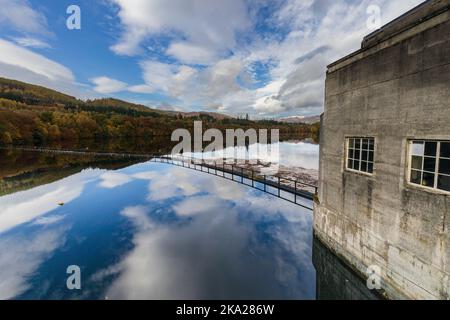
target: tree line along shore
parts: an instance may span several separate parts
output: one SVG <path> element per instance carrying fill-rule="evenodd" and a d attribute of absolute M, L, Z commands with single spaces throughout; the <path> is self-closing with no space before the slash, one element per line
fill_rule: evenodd
<path fill-rule="evenodd" d="M 224 131 L 228 129 L 279 129 L 281 139 L 300 139 L 311 138 L 318 141 L 319 124 L 292 124 L 282 123 L 272 120 L 253 121 L 248 119 L 240 119 L 216 113 L 201 112 L 187 113 L 159 110 L 111 98 L 84 101 L 68 95 L 43 87 L 8 79 L 0 78 L 0 145 L 39 145 L 64 141 L 76 141 L 88 139 L 147 138 L 166 136 L 170 137 L 173 130 L 183 128 L 192 131 L 194 121 L 202 121 L 204 130 L 214 128 Z"/>

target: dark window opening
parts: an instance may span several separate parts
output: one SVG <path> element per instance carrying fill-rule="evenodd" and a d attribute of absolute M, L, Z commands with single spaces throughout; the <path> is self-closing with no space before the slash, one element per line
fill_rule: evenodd
<path fill-rule="evenodd" d="M 347 169 L 361 172 L 371 174 L 373 174 L 374 168 L 374 151 L 375 143 L 374 138 L 349 138 L 347 141 Z"/>

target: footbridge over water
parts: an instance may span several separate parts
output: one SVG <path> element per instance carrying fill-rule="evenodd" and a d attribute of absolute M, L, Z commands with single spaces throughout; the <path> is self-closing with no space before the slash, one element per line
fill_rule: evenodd
<path fill-rule="evenodd" d="M 225 160 L 209 159 L 204 159 L 179 155 L 156 155 L 152 154 L 120 153 L 81 151 L 27 147 L 13 148 L 15 149 L 26 151 L 52 153 L 58 154 L 83 155 L 109 157 L 138 158 L 152 162 L 164 163 L 198 171 L 201 172 L 214 175 L 264 192 L 312 211 L 314 198 L 317 193 L 318 186 L 296 179 L 297 180 L 277 175 L 270 175 L 264 174 L 259 171 L 234 163 L 229 163 Z"/>

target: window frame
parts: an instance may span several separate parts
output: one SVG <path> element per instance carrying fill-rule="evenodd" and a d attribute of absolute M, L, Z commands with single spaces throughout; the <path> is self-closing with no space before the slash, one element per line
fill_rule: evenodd
<path fill-rule="evenodd" d="M 412 138 L 407 140 L 406 147 L 407 145 L 407 164 L 406 181 L 408 186 L 422 190 L 444 195 L 450 195 L 450 191 L 439 189 L 439 176 L 443 176 L 450 177 L 450 174 L 439 173 L 440 167 L 440 163 L 441 159 L 450 160 L 450 158 L 446 157 L 441 157 L 441 143 L 450 143 L 450 140 L 440 139 L 414 139 Z M 413 168 L 413 156 L 415 156 L 413 153 L 413 145 L 415 142 L 419 142 L 423 143 L 423 149 L 424 147 L 423 155 L 417 157 L 422 157 L 422 169 L 420 170 Z M 427 142 L 430 143 L 436 142 L 436 153 L 435 157 L 426 155 L 425 150 Z M 433 187 L 423 185 L 423 177 L 424 173 L 434 174 L 434 180 Z M 434 172 L 425 169 L 425 158 L 435 158 L 435 167 Z M 415 183 L 411 181 L 413 171 L 420 172 L 421 174 L 421 184 Z"/>
<path fill-rule="evenodd" d="M 375 164 L 376 144 L 376 137 L 374 136 L 346 136 L 345 139 L 345 154 L 344 165 L 345 171 L 366 176 L 369 177 L 373 177 L 375 173 L 375 168 L 376 168 Z M 373 161 L 365 161 L 363 162 L 367 162 L 367 164 L 371 163 L 373 167 L 371 172 L 359 170 L 354 169 L 349 167 L 349 162 L 350 158 L 349 156 L 350 146 L 350 141 L 353 139 L 361 139 L 359 140 L 368 139 L 369 141 L 373 141 L 373 151 L 371 151 L 369 147 L 368 152 L 373 152 Z M 359 166 L 361 170 L 362 155 L 362 151 L 364 151 L 361 146 L 361 148 L 359 149 L 361 153 L 359 157 L 360 166 L 359 164 Z"/>

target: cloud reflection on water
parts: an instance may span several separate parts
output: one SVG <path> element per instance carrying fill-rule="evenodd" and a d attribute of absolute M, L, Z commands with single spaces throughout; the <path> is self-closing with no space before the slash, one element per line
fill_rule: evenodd
<path fill-rule="evenodd" d="M 311 170 L 318 170 L 319 162 L 319 145 L 305 142 L 279 142 L 275 151 L 271 151 L 271 145 L 254 144 L 244 147 L 232 147 L 226 148 L 216 153 L 212 152 L 198 153 L 185 153 L 184 155 L 198 158 L 211 159 L 217 159 L 222 157 L 222 156 L 228 159 L 236 159 L 257 160 L 270 163 L 276 163 L 284 167 L 293 168 L 299 167 Z"/>
<path fill-rule="evenodd" d="M 47 259 L 56 249 L 64 244 L 64 233 L 68 230 L 64 227 L 57 227 L 50 229 L 45 229 L 41 232 L 36 234 L 28 235 L 21 234 L 0 238 L 0 300 L 9 299 L 13 298 L 23 293 L 31 287 L 29 280 L 31 276 L 35 273 L 41 263 Z"/>
<path fill-rule="evenodd" d="M 82 172 L 50 184 L 37 187 L 32 189 L 1 197 L 0 206 L 0 234 L 16 227 L 20 225 L 31 221 L 49 212 L 58 208 L 60 203 L 69 203 L 78 198 L 82 194 L 85 184 L 96 178 L 101 170 L 86 170 Z"/>
<path fill-rule="evenodd" d="M 134 249 L 117 265 L 109 268 L 117 273 L 117 277 L 105 295 L 112 299 L 238 299 L 314 298 L 315 275 L 311 262 L 311 215 L 298 207 L 245 187 L 219 178 L 174 167 L 162 171 L 150 183 L 148 200 L 165 200 L 163 205 L 167 208 L 172 201 L 171 209 L 184 223 L 162 224 L 152 218 L 153 205 L 127 207 L 121 213 L 133 223 L 135 230 L 133 238 Z M 197 188 L 184 188 L 187 182 Z M 179 200 L 180 196 L 189 196 Z"/>
<path fill-rule="evenodd" d="M 116 171 L 88 170 L 51 184 L 0 198 L 0 299 L 14 298 L 26 292 L 26 297 L 77 297 L 64 288 L 65 269 L 52 274 L 54 260 L 64 263 L 66 257 L 70 256 L 70 264 L 79 264 L 90 271 L 83 275 L 85 289 L 77 298 L 142 299 L 280 299 L 315 298 L 315 272 L 311 262 L 312 230 L 311 212 L 261 192 L 215 176 L 165 164 L 144 163 Z M 92 255 L 86 253 L 86 249 L 93 247 L 103 249 Z M 101 206 L 91 205 L 94 199 L 107 202 Z M 67 204 L 63 207 L 58 207 L 59 200 Z M 110 246 L 112 242 L 124 247 Z M 34 283 L 42 280 L 49 284 Z M 137 196 L 127 200 L 131 194 Z"/>

